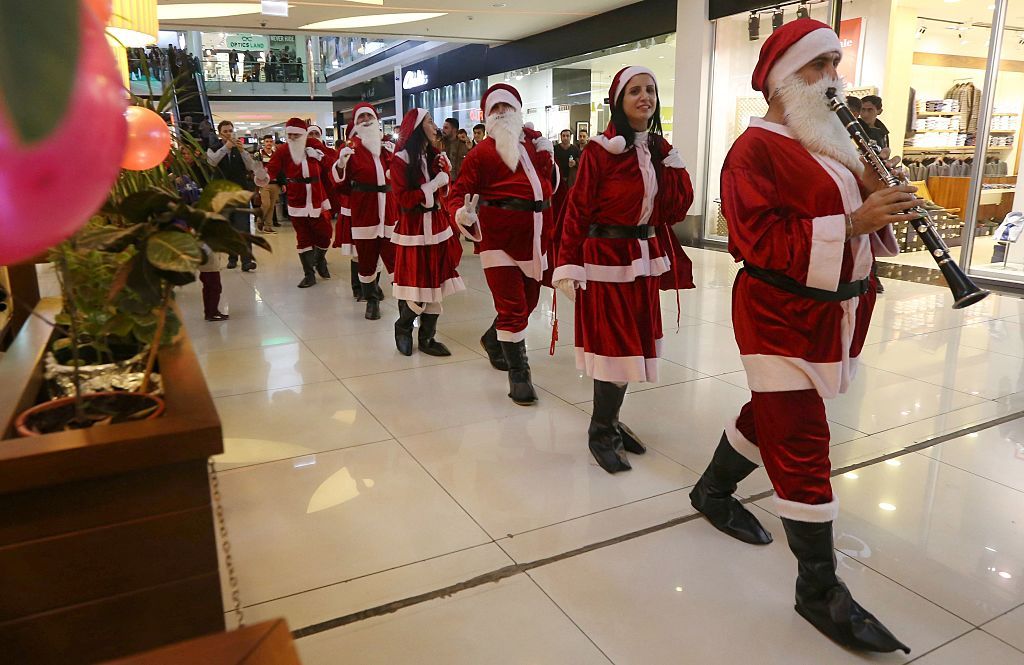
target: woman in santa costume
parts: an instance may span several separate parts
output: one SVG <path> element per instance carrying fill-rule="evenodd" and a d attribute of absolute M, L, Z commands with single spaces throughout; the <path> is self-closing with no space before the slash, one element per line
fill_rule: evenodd
<path fill-rule="evenodd" d="M 383 263 L 389 274 L 393 272 L 394 255 L 390 239 L 397 221 L 397 211 L 387 178 L 391 155 L 384 143 L 378 116 L 372 104 L 360 103 L 353 110 L 353 116 L 348 127 L 349 144 L 339 150 L 339 157 L 332 174 L 341 195 L 348 195 L 352 222 L 351 231 L 359 262 L 359 276 L 363 298 L 367 301 L 365 318 L 373 320 L 380 318 L 379 301 L 384 297 L 379 285 L 379 264 Z"/>
<path fill-rule="evenodd" d="M 837 575 L 832 528 L 839 509 L 830 484 L 829 435 L 824 400 L 845 391 L 853 379 L 875 301 L 875 288 L 869 276 L 874 255 L 893 256 L 899 251 L 890 223 L 915 217 L 905 211 L 916 204 L 913 186 L 888 187 L 863 165 L 846 131 L 825 100 L 829 87 L 842 93 L 843 83 L 835 72 L 843 53 L 837 35 L 826 24 L 810 19 L 797 19 L 774 32 L 762 47 L 751 85 L 770 102 L 765 118 L 755 118 L 731 148 L 722 170 L 722 207 L 728 224 L 730 254 L 744 263 L 733 289 L 734 330 L 752 397 L 727 426 L 709 466 L 689 496 L 693 505 L 720 531 L 750 544 L 768 544 L 772 539 L 755 517 L 732 496 L 739 482 L 763 463 L 775 490 L 777 511 L 798 564 L 795 610 L 820 631 L 845 647 L 876 652 L 910 651 L 856 601 Z"/>
<path fill-rule="evenodd" d="M 661 135 L 660 102 L 654 73 L 645 67 L 626 67 L 613 77 L 609 97 L 613 115 L 605 133 L 594 136 L 582 152 L 576 182 L 568 194 L 559 242 L 559 255 L 552 278 L 554 285 L 575 301 L 576 366 L 594 379 L 594 408 L 588 434 L 590 450 L 601 467 L 610 473 L 631 469 L 625 453 L 643 454 L 646 448 L 634 433 L 617 419 L 629 381 L 658 381 L 658 364 L 662 335 L 659 288 L 693 288 L 691 263 L 672 234 L 671 225 L 683 219 L 694 198 L 690 178 L 678 153 Z"/>
<path fill-rule="evenodd" d="M 328 195 L 332 185 L 328 175 L 329 164 L 324 161 L 324 152 L 311 145 L 307 146 L 308 124 L 299 118 L 290 118 L 286 124 L 286 143 L 277 147 L 266 167 L 271 181 L 275 181 L 281 173 L 286 177 L 288 213 L 296 232 L 297 248 L 305 277 L 297 286 L 305 289 L 316 284 L 316 274 L 329 279 L 325 256 L 331 242 L 331 227 L 323 213 L 330 211 L 331 205 Z"/>
<path fill-rule="evenodd" d="M 420 351 L 432 356 L 450 356 L 450 352 L 435 336 L 442 298 L 466 289 L 456 269 L 461 256 L 461 247 L 443 203 L 448 190 L 451 166 L 446 155 L 432 146 L 438 134 L 436 124 L 424 109 L 411 109 L 402 120 L 400 138 L 390 176 L 395 197 L 400 208 L 399 222 L 391 238 L 395 248 L 395 271 L 393 277 L 393 293 L 398 302 L 400 315 L 395 324 L 395 337 L 398 350 L 407 356 L 412 354 L 412 332 L 417 314 L 420 318 L 418 345 Z"/>
<path fill-rule="evenodd" d="M 552 181 L 558 182 L 553 159 L 553 146 L 549 140 L 523 123 L 521 96 L 516 89 L 506 84 L 495 84 L 484 93 L 481 103 L 489 136 L 467 154 L 447 204 L 464 234 L 474 239 L 497 314 L 495 321 L 480 340 L 494 368 L 508 372 L 511 399 L 519 405 L 532 405 L 538 399 L 531 378 L 525 340 L 529 316 L 537 305 L 543 278 L 548 265 L 548 246 L 550 242 Z"/>

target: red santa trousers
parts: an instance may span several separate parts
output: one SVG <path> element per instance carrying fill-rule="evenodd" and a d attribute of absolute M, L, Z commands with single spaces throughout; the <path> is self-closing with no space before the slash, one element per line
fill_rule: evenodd
<path fill-rule="evenodd" d="M 484 272 L 493 300 L 497 315 L 495 322 L 498 341 L 515 342 L 522 341 L 525 337 L 529 317 L 538 304 L 541 283 L 527 276 L 516 266 L 487 267 Z"/>
<path fill-rule="evenodd" d="M 376 237 L 369 239 L 353 239 L 359 264 L 359 278 L 361 282 L 366 283 L 374 282 L 378 273 L 378 263 L 383 262 L 385 268 L 389 275 L 394 273 L 394 247 L 389 238 Z"/>
<path fill-rule="evenodd" d="M 294 215 L 291 216 L 292 225 L 296 233 L 297 249 L 300 253 L 311 250 L 314 246 L 323 249 L 330 249 L 332 233 L 331 224 L 326 213 L 313 217 L 302 217 Z"/>
<path fill-rule="evenodd" d="M 752 392 L 750 401 L 742 407 L 735 423 L 727 426 L 726 435 L 733 448 L 754 463 L 763 464 L 777 494 L 776 503 L 780 517 L 805 522 L 823 522 L 835 520 L 839 507 L 833 496 L 830 480 L 829 442 L 830 436 L 823 399 L 814 389 L 794 391 L 772 392 Z"/>

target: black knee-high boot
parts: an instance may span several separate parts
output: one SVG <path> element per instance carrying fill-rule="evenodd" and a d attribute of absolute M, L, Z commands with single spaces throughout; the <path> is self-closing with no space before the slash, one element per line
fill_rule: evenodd
<path fill-rule="evenodd" d="M 406 356 L 411 356 L 413 345 L 413 334 L 414 323 L 417 315 L 409 306 L 406 300 L 398 300 L 399 316 L 395 324 L 395 335 L 396 345 L 399 352 Z"/>
<path fill-rule="evenodd" d="M 481 347 L 485 350 L 491 365 L 497 370 L 506 372 L 509 371 L 508 364 L 504 356 L 500 342 L 498 341 L 495 323 L 492 324 L 483 335 L 480 340 Z"/>
<path fill-rule="evenodd" d="M 371 282 L 361 282 L 363 298 L 366 301 L 365 318 L 369 320 L 375 320 L 380 319 L 379 299 L 375 283 Z"/>
<path fill-rule="evenodd" d="M 508 395 L 517 405 L 533 405 L 538 399 L 532 381 L 525 341 L 518 342 L 500 342 L 501 348 L 509 368 L 509 383 L 510 389 Z"/>
<path fill-rule="evenodd" d="M 451 352 L 443 343 L 439 342 L 435 339 L 436 330 L 439 314 L 429 314 L 425 313 L 420 315 L 420 326 L 418 336 L 418 347 L 420 351 L 428 355 L 440 357 L 450 356 Z"/>
<path fill-rule="evenodd" d="M 842 646 L 853 649 L 885 653 L 900 650 L 910 654 L 910 649 L 893 635 L 880 621 L 855 601 L 846 585 L 837 577 L 832 522 L 810 523 L 782 518 L 789 545 L 798 562 L 798 575 L 796 583 L 796 611 L 821 632 Z"/>
<path fill-rule="evenodd" d="M 361 283 L 359 279 L 358 261 L 352 260 L 350 263 L 350 274 L 351 286 L 354 298 L 359 302 L 363 301 Z"/>
<path fill-rule="evenodd" d="M 316 279 L 314 266 L 315 260 L 314 250 L 311 250 L 298 253 L 303 269 L 304 277 L 302 281 L 298 284 L 298 288 L 308 288 L 316 284 Z"/>
<path fill-rule="evenodd" d="M 327 265 L 326 258 L 327 250 L 319 247 L 314 247 L 313 251 L 315 254 L 315 270 L 322 279 L 329 279 L 332 278 Z"/>
<path fill-rule="evenodd" d="M 589 449 L 600 466 L 610 474 L 632 469 L 626 457 L 623 438 L 619 429 L 618 416 L 625 392 L 625 386 L 620 387 L 613 383 L 598 380 L 594 380 L 594 404 L 593 413 L 588 431 Z"/>
<path fill-rule="evenodd" d="M 729 442 L 724 432 L 711 462 L 689 495 L 693 506 L 706 517 L 711 524 L 724 533 L 744 542 L 752 544 L 770 544 L 773 537 L 767 532 L 754 515 L 743 506 L 733 495 L 739 483 L 757 468 L 756 464 L 750 461 L 735 450 Z"/>

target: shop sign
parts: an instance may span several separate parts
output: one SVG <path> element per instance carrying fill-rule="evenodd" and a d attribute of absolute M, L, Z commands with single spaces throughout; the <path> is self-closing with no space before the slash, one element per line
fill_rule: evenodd
<path fill-rule="evenodd" d="M 268 43 L 266 37 L 262 35 L 250 34 L 243 34 L 230 34 L 226 36 L 225 44 L 227 49 L 246 51 L 265 51 L 268 47 Z"/>
<path fill-rule="evenodd" d="M 842 76 L 850 87 L 855 87 L 860 85 L 861 68 L 863 51 L 864 21 L 863 17 L 858 17 L 841 21 L 840 25 L 839 36 L 842 52 L 842 59 L 837 70 L 840 76 Z"/>
<path fill-rule="evenodd" d="M 283 51 L 287 51 L 293 56 L 297 54 L 296 43 L 296 39 L 295 35 L 270 35 L 270 48 L 274 50 Z"/>
<path fill-rule="evenodd" d="M 424 86 L 428 84 L 429 80 L 427 73 L 422 69 L 406 71 L 403 80 L 403 89 L 407 90 Z"/>

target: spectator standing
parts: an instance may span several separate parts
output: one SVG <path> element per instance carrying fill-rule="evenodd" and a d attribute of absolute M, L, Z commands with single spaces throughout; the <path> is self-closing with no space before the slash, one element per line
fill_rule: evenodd
<path fill-rule="evenodd" d="M 272 234 L 276 233 L 273 227 L 281 225 L 275 220 L 275 214 L 281 193 L 280 183 L 272 182 L 265 187 L 260 188 L 261 213 L 257 226 L 257 230 L 266 234 Z M 262 137 L 262 146 L 256 156 L 265 167 L 270 161 L 276 148 L 276 143 L 273 136 L 268 134 Z"/>
<path fill-rule="evenodd" d="M 233 49 L 229 52 L 228 57 L 229 71 L 230 77 L 233 82 L 237 81 L 237 68 L 239 60 L 239 53 Z"/>
<path fill-rule="evenodd" d="M 469 151 L 469 145 L 458 139 L 459 123 L 457 119 L 453 118 L 447 118 L 444 123 L 441 142 L 442 150 L 447 156 L 452 165 L 451 174 L 451 182 L 457 181 L 460 172 L 462 163 Z"/>
<path fill-rule="evenodd" d="M 560 142 L 554 146 L 554 158 L 560 177 L 560 183 L 553 196 L 554 220 L 559 220 L 561 216 L 561 211 L 566 199 L 567 194 L 575 179 L 581 152 L 579 147 L 571 142 L 572 134 L 569 129 L 565 129 L 560 132 Z"/>
<path fill-rule="evenodd" d="M 486 138 L 486 129 L 484 123 L 478 123 L 473 128 L 473 140 L 472 147 L 476 147 L 480 143 Z"/>
<path fill-rule="evenodd" d="M 225 120 L 218 124 L 219 139 L 216 146 L 208 149 L 207 154 L 208 161 L 216 170 L 219 177 L 235 183 L 244 189 L 252 191 L 253 187 L 249 177 L 250 172 L 256 173 L 258 182 L 266 182 L 266 173 L 262 164 L 255 161 L 235 138 L 233 124 Z M 234 228 L 247 236 L 250 232 L 249 212 L 234 210 L 228 214 L 228 218 Z M 242 257 L 242 272 L 254 271 L 256 267 L 249 241 L 246 255 Z M 237 265 L 238 255 L 229 255 L 227 268 L 232 269 Z"/>
<path fill-rule="evenodd" d="M 889 130 L 879 118 L 883 110 L 881 97 L 874 95 L 869 95 L 861 98 L 860 122 L 871 140 L 878 144 L 880 149 L 889 148 Z"/>

